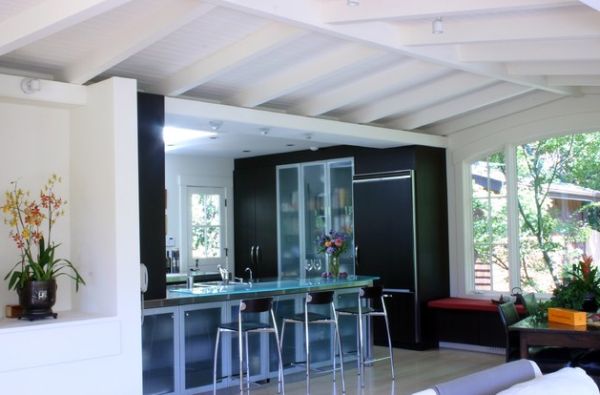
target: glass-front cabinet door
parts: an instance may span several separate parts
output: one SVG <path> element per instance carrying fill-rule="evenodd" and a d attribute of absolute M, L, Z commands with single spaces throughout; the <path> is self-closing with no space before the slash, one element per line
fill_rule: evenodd
<path fill-rule="evenodd" d="M 352 193 L 353 160 L 349 159 L 334 160 L 287 165 L 277 167 L 278 213 L 279 275 L 285 278 L 308 278 L 320 276 L 326 269 L 326 256 L 319 253 L 318 241 L 321 235 L 332 230 L 346 235 L 348 249 L 341 257 L 341 272 L 346 272 L 351 275 L 355 273 L 354 266 L 353 202 Z"/>
<path fill-rule="evenodd" d="M 329 217 L 331 222 L 330 229 L 340 232 L 347 235 L 348 249 L 346 253 L 342 254 L 340 262 L 340 272 L 346 272 L 349 274 L 355 274 L 354 255 L 353 211 L 352 179 L 353 177 L 353 160 L 338 161 L 328 162 L 329 185 L 330 209 Z"/>
<path fill-rule="evenodd" d="M 279 276 L 290 278 L 298 278 L 300 274 L 300 222 L 299 217 L 300 213 L 299 178 L 299 167 L 295 165 L 278 168 L 277 175 L 278 193 L 278 229 L 279 255 L 278 259 L 279 269 Z"/>
<path fill-rule="evenodd" d="M 329 199 L 326 199 L 326 163 L 311 163 L 302 166 L 302 171 L 303 179 L 302 184 L 304 192 L 304 208 L 303 212 L 304 222 L 304 227 L 303 238 L 301 241 L 301 246 L 304 252 L 303 257 L 304 261 L 304 275 L 308 278 L 315 275 L 318 270 L 315 266 L 320 266 L 317 260 L 325 258 L 318 253 L 318 240 L 327 228 L 327 223 L 326 208 Z"/>

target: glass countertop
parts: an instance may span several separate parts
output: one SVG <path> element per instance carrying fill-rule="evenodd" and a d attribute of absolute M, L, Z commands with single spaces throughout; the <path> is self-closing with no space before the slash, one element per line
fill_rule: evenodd
<path fill-rule="evenodd" d="M 318 278 L 304 279 L 261 279 L 251 283 L 232 282 L 225 284 L 213 281 L 201 283 L 195 283 L 193 288 L 187 288 L 180 286 L 167 286 L 167 294 L 165 299 L 157 300 L 150 300 L 145 302 L 145 307 L 150 308 L 193 303 L 198 303 L 222 300 L 232 300 L 253 297 L 273 296 L 300 293 L 323 290 L 333 290 L 347 288 L 356 288 L 370 285 L 380 277 L 374 276 L 349 276 L 345 279 Z"/>

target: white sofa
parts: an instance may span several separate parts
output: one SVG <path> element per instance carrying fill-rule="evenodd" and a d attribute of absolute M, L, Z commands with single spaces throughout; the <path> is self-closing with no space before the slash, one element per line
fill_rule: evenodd
<path fill-rule="evenodd" d="M 543 375 L 535 362 L 526 360 L 520 360 L 501 365 L 437 385 L 431 388 L 418 392 L 412 395 L 543 395 L 600 395 L 598 388 L 592 379 L 581 368 L 565 368 L 553 373 Z"/>

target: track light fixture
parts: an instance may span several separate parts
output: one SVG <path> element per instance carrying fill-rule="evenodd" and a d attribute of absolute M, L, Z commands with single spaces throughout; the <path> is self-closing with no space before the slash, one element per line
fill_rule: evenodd
<path fill-rule="evenodd" d="M 438 17 L 432 21 L 432 33 L 435 34 L 440 34 L 444 33 L 444 30 L 442 17 Z"/>

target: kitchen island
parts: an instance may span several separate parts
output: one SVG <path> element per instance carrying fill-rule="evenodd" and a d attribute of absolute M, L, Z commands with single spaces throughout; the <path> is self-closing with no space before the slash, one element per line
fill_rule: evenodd
<path fill-rule="evenodd" d="M 143 352 L 144 394 L 190 394 L 209 390 L 212 385 L 212 368 L 216 330 L 220 323 L 237 319 L 239 300 L 273 296 L 275 314 L 280 327 L 282 317 L 302 312 L 304 307 L 303 300 L 305 292 L 332 290 L 336 292 L 336 305 L 340 307 L 355 306 L 359 287 L 370 286 L 377 277 L 367 276 L 350 276 L 346 279 L 282 279 L 262 280 L 251 283 L 235 283 L 223 284 L 219 282 L 196 283 L 192 289 L 179 286 L 168 287 L 166 299 L 150 300 L 144 302 Z M 274 340 L 263 334 L 250 337 L 250 367 L 252 380 L 266 380 L 277 376 L 277 360 Z M 221 346 L 218 370 L 219 387 L 236 385 L 237 365 L 237 342 L 229 336 L 225 336 Z M 302 369 L 294 364 L 304 361 L 303 334 L 301 328 L 290 327 L 283 346 L 283 358 L 286 371 L 298 371 Z M 333 349 L 331 328 L 311 328 L 311 343 L 316 351 L 311 353 L 311 364 L 316 367 L 329 364 Z M 356 352 L 356 320 L 350 317 L 340 317 L 340 324 L 344 353 Z M 266 313 L 261 319 L 267 320 Z"/>

